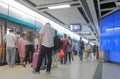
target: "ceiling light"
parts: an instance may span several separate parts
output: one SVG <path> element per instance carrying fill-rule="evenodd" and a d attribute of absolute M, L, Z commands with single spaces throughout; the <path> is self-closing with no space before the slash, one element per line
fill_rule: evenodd
<path fill-rule="evenodd" d="M 52 6 L 47 8 L 50 9 L 57 9 L 66 8 L 70 8 L 72 6 L 68 5 L 60 5 L 58 6 Z"/>

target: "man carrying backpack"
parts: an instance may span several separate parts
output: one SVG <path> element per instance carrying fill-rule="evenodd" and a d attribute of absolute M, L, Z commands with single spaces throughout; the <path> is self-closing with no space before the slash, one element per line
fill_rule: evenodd
<path fill-rule="evenodd" d="M 84 41 L 82 41 L 82 37 L 80 37 L 80 40 L 78 42 L 78 47 L 80 60 L 81 62 L 83 58 L 83 56 L 84 45 Z"/>

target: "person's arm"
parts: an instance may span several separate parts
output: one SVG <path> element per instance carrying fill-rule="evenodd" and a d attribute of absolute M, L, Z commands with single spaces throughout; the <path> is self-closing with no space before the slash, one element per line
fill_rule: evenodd
<path fill-rule="evenodd" d="M 17 44 L 17 39 L 15 35 L 14 34 L 13 39 L 15 43 L 15 47 L 18 47 L 16 46 Z"/>
<path fill-rule="evenodd" d="M 70 40 L 68 40 L 68 44 L 71 48 L 72 45 Z"/>
<path fill-rule="evenodd" d="M 43 26 L 45 27 L 41 27 L 43 28 L 41 29 L 38 41 L 38 53 L 41 47 L 43 36 L 45 33 L 46 26 Z"/>
<path fill-rule="evenodd" d="M 43 36 L 42 32 L 39 37 L 38 48 L 38 52 L 40 50 L 43 37 Z"/>

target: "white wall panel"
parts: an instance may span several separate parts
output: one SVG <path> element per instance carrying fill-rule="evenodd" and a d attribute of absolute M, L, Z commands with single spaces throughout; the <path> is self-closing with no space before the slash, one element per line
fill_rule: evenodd
<path fill-rule="evenodd" d="M 8 14 L 8 5 L 4 3 L 0 2 L 0 13 L 7 14 Z"/>
<path fill-rule="evenodd" d="M 35 24 L 35 17 L 29 15 L 23 12 L 12 7 L 10 7 L 9 10 L 9 14 L 10 16 L 18 18 L 27 22 L 29 22 L 33 24 Z"/>

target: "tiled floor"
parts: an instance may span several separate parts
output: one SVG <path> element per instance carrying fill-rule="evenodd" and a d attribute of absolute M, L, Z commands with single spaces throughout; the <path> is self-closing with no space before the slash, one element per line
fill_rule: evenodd
<path fill-rule="evenodd" d="M 98 63 L 95 61 L 91 61 L 81 62 L 77 59 L 74 59 L 76 60 L 71 63 L 64 65 L 59 65 L 59 67 L 58 68 L 54 68 L 52 69 L 52 73 L 50 74 L 46 74 L 45 69 L 43 72 L 42 70 L 40 74 L 33 74 L 32 72 L 32 68 L 29 66 L 25 67 L 27 68 L 20 67 L 22 66 L 17 66 L 13 68 L 9 68 L 5 66 L 6 67 L 0 67 L 0 79 L 93 79 L 94 73 L 96 69 Z"/>
<path fill-rule="evenodd" d="M 104 63 L 103 66 L 103 70 L 101 71 L 103 71 L 102 75 L 102 79 L 120 79 L 120 65 L 107 63 Z"/>
<path fill-rule="evenodd" d="M 85 61 L 81 62 L 79 60 L 77 56 L 74 61 L 71 63 L 69 63 L 65 65 L 59 65 L 59 67 L 57 68 L 52 68 L 52 72 L 51 74 L 47 74 L 44 69 L 40 74 L 33 74 L 32 71 L 33 69 L 29 66 L 31 65 L 27 65 L 26 69 L 21 66 L 16 66 L 13 68 L 9 68 L 8 66 L 4 66 L 0 67 L 0 79 L 120 79 L 120 65 L 113 64 L 107 63 L 99 63 L 94 60 Z"/>

